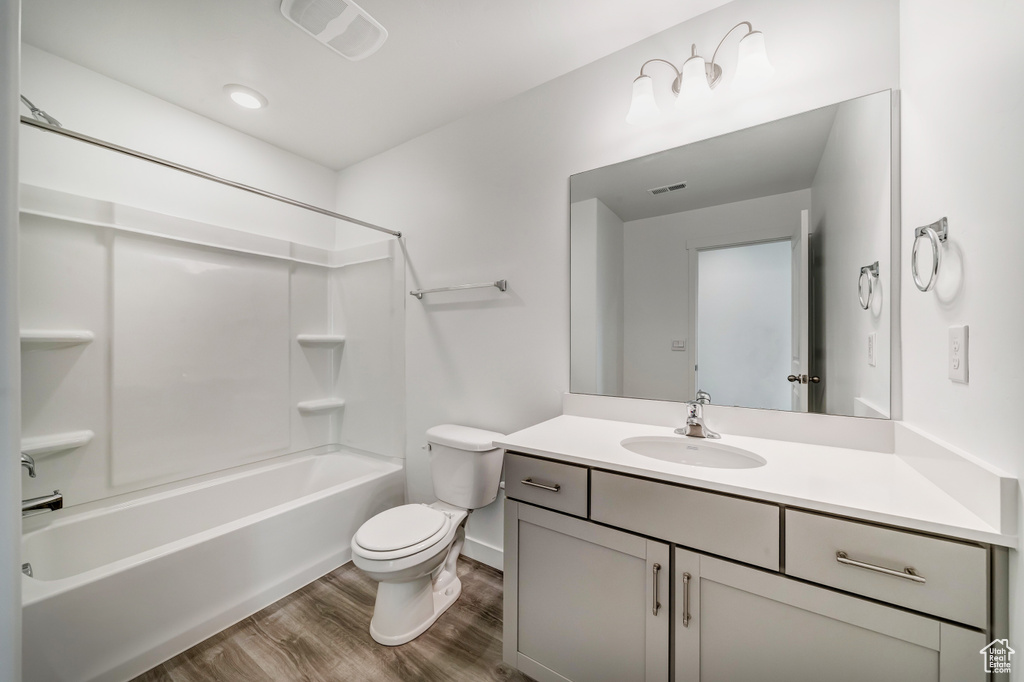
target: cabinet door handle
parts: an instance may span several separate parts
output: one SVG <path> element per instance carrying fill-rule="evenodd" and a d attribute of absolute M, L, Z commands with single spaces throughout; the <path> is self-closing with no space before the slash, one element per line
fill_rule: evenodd
<path fill-rule="evenodd" d="M 905 567 L 903 571 L 899 571 L 859 561 L 849 558 L 846 552 L 839 550 L 836 554 L 836 560 L 841 564 L 852 566 L 865 569 L 884 574 L 909 580 L 916 583 L 922 584 L 926 584 L 926 579 L 918 574 L 914 568 L 910 567 Z"/>
<path fill-rule="evenodd" d="M 684 573 L 682 577 L 683 583 L 683 606 L 682 623 L 684 627 L 688 627 L 690 621 L 689 604 L 689 584 L 692 576 L 688 573 Z"/>
<path fill-rule="evenodd" d="M 661 567 L 660 563 L 654 563 L 652 568 L 653 578 L 653 594 L 652 615 L 657 616 L 661 607 L 658 597 L 659 591 L 659 580 L 658 580 Z"/>
<path fill-rule="evenodd" d="M 521 483 L 525 485 L 542 489 L 553 492 L 560 492 L 560 484 L 555 484 L 551 486 L 539 483 L 533 482 L 531 478 L 527 477 L 529 478 L 522 479 Z"/>

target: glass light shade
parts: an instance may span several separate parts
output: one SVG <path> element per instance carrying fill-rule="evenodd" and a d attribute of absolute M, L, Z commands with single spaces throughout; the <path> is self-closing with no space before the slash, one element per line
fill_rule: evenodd
<path fill-rule="evenodd" d="M 763 33 L 759 31 L 751 31 L 739 42 L 737 65 L 733 85 L 740 88 L 750 87 L 770 77 L 775 71 L 769 60 L 766 51 Z"/>
<path fill-rule="evenodd" d="M 706 63 L 702 57 L 694 56 L 685 61 L 681 70 L 680 90 L 675 103 L 676 109 L 684 109 L 698 105 L 710 99 L 711 95 L 711 89 L 707 78 Z"/>
<path fill-rule="evenodd" d="M 248 87 L 237 84 L 229 84 L 224 86 L 224 91 L 231 99 L 236 104 L 247 109 L 260 109 L 268 105 L 268 99 L 260 93 Z"/>
<path fill-rule="evenodd" d="M 648 76 L 641 76 L 633 81 L 632 101 L 626 117 L 626 122 L 631 125 L 642 125 L 650 123 L 660 117 L 660 111 L 655 99 L 652 79 Z"/>

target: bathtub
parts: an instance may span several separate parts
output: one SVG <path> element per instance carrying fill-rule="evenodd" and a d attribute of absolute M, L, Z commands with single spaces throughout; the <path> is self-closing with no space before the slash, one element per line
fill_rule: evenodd
<path fill-rule="evenodd" d="M 162 489 L 127 500 L 117 498 L 25 520 L 21 561 L 31 563 L 33 577 L 23 576 L 23 665 L 25 682 L 128 680 L 275 601 L 350 560 L 352 535 L 368 517 L 404 501 L 404 474 L 401 466 L 393 461 L 342 451 L 311 455 L 290 456 L 170 489 Z"/>

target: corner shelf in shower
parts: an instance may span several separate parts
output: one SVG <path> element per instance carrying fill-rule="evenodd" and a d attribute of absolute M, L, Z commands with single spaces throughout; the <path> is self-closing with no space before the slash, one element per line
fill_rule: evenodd
<path fill-rule="evenodd" d="M 313 414 L 333 411 L 340 409 L 345 406 L 345 401 L 337 398 L 327 398 L 321 399 L 298 402 L 297 407 L 300 412 L 306 414 Z"/>
<path fill-rule="evenodd" d="M 345 341 L 344 335 L 320 334 L 299 334 L 296 338 L 300 345 L 310 347 L 336 347 L 342 345 Z"/>
<path fill-rule="evenodd" d="M 81 330 L 20 330 L 21 346 L 33 348 L 53 349 L 90 343 L 96 338 L 92 331 Z"/>
<path fill-rule="evenodd" d="M 92 430 L 83 430 L 21 439 L 21 451 L 29 456 L 36 457 L 79 448 L 89 443 L 96 436 Z"/>

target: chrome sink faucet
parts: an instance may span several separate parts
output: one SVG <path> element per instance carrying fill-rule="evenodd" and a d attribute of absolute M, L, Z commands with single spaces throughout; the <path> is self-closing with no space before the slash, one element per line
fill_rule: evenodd
<path fill-rule="evenodd" d="M 688 410 L 688 414 L 685 427 L 676 429 L 675 433 L 689 437 L 715 439 L 721 438 L 720 434 L 711 430 L 704 422 L 703 411 L 703 405 L 710 403 L 710 394 L 702 390 L 698 390 L 695 400 L 687 402 Z"/>

